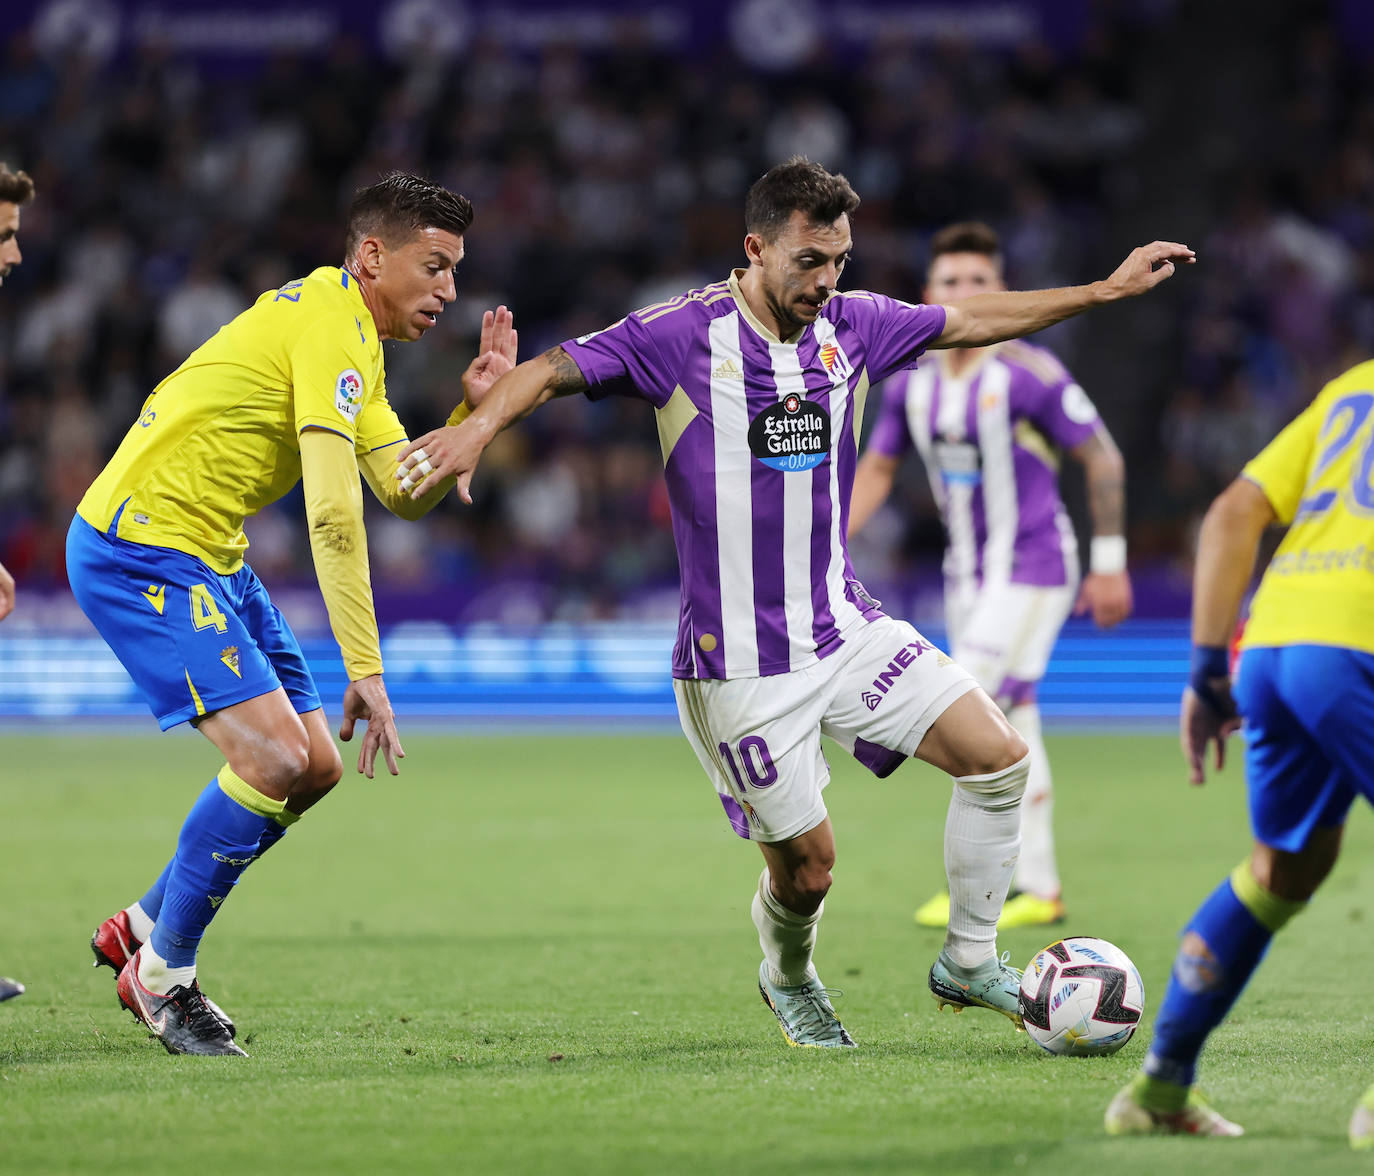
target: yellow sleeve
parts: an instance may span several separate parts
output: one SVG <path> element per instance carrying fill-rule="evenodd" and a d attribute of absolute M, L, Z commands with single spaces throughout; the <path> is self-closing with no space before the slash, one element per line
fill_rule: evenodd
<path fill-rule="evenodd" d="M 292 379 L 296 432 L 312 427 L 338 433 L 354 443 L 358 436 L 358 421 L 367 396 L 376 390 L 367 387 L 366 382 L 374 367 L 362 335 L 350 313 L 330 313 L 321 316 L 302 332 L 291 351 Z"/>
<path fill-rule="evenodd" d="M 395 455 L 401 451 L 398 443 L 357 455 L 358 465 L 377 499 L 394 515 L 409 520 L 416 520 L 432 510 L 455 485 L 456 479 L 451 476 L 444 479 L 418 500 L 411 499 L 409 492 L 402 489 L 396 474 L 397 464 Z"/>
<path fill-rule="evenodd" d="M 382 672 L 380 645 L 371 588 L 361 489 L 352 448 L 341 443 L 331 432 L 309 427 L 300 433 L 302 479 L 312 553 L 319 585 L 349 679 L 355 680 Z"/>
<path fill-rule="evenodd" d="M 381 447 L 407 441 L 407 432 L 388 400 L 384 368 L 380 368 L 376 376 L 377 387 L 370 390 L 356 420 L 356 450 L 361 455 Z"/>
<path fill-rule="evenodd" d="M 1293 522 L 1307 482 L 1312 455 L 1324 417 L 1326 398 L 1319 396 L 1310 406 L 1274 438 L 1263 450 L 1244 467 L 1242 475 L 1259 486 L 1269 501 L 1279 521 L 1285 525 Z"/>

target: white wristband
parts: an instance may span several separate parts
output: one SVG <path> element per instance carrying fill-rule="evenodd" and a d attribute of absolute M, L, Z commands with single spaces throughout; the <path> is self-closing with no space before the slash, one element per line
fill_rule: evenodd
<path fill-rule="evenodd" d="M 1123 573 L 1126 569 L 1126 538 L 1122 535 L 1095 536 L 1091 539 L 1090 550 L 1090 570 L 1092 574 L 1108 575 Z"/>

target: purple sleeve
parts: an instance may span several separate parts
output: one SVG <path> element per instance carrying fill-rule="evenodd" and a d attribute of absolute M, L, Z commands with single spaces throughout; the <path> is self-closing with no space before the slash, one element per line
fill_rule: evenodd
<path fill-rule="evenodd" d="M 1041 359 L 1053 365 L 1051 369 L 1038 373 L 1025 369 L 1018 370 L 1013 388 L 1014 409 L 1027 418 L 1060 449 L 1072 449 L 1090 438 L 1101 424 L 1095 406 L 1068 372 L 1047 352 L 1040 352 Z"/>
<path fill-rule="evenodd" d="M 871 382 L 877 383 L 897 371 L 913 366 L 932 340 L 944 331 L 946 316 L 944 306 L 912 304 L 879 294 L 860 292 L 846 300 L 846 315 L 866 340 L 865 364 Z"/>
<path fill-rule="evenodd" d="M 634 314 L 604 329 L 563 343 L 562 348 L 575 362 L 589 385 L 586 394 L 592 400 L 615 394 L 636 397 L 650 401 L 656 407 L 662 407 L 671 397 L 674 381 L 649 330 Z"/>
<path fill-rule="evenodd" d="M 867 450 L 888 457 L 900 457 L 911 451 L 913 443 L 906 417 L 906 391 L 909 377 L 900 375 L 888 380 L 882 387 L 882 397 L 875 424 L 868 442 Z"/>

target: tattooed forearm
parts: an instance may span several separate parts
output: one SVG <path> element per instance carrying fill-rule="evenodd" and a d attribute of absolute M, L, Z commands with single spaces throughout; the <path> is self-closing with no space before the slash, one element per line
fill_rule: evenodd
<path fill-rule="evenodd" d="M 588 384 L 579 367 L 560 344 L 548 350 L 542 356 L 553 369 L 553 375 L 545 387 L 555 396 L 574 394 L 586 390 Z"/>
<path fill-rule="evenodd" d="M 1124 462 L 1118 449 L 1108 436 L 1099 432 L 1081 447 L 1081 456 L 1085 463 L 1085 476 L 1089 511 L 1094 535 L 1123 535 L 1125 522 L 1124 487 L 1125 475 Z"/>

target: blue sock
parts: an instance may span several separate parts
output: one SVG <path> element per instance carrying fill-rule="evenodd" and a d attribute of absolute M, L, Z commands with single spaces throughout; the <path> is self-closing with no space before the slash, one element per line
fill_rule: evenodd
<path fill-rule="evenodd" d="M 139 906 L 155 922 L 159 917 L 169 876 L 175 861 L 175 856 L 167 864 L 156 881 L 139 901 Z M 286 832 L 288 827 L 275 818 L 263 832 L 259 840 L 256 857 L 261 858 Z M 294 824 L 295 814 L 283 814 L 292 816 Z"/>
<path fill-rule="evenodd" d="M 193 966 L 200 938 L 241 874 L 254 859 L 264 834 L 270 829 L 283 805 L 259 793 L 226 767 L 203 791 L 184 823 L 165 887 L 165 893 L 150 940 L 153 950 L 173 967 Z"/>
<path fill-rule="evenodd" d="M 1229 877 L 1207 898 L 1186 927 L 1154 1029 L 1154 1035 L 1143 1069 L 1148 1076 L 1182 1086 L 1191 1086 L 1195 1079 L 1197 1058 L 1208 1035 L 1223 1020 L 1261 960 L 1274 934 L 1238 897 Z"/>

